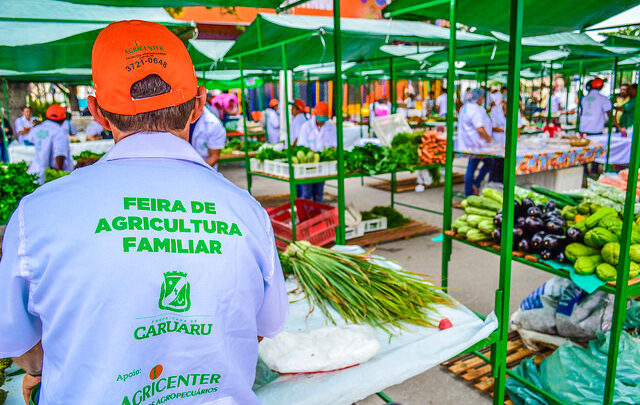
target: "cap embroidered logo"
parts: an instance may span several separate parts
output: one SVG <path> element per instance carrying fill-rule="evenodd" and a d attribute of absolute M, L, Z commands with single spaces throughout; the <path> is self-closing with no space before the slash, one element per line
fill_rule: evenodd
<path fill-rule="evenodd" d="M 161 287 L 159 302 L 159 308 L 163 310 L 167 310 L 175 312 L 185 312 L 189 310 L 191 305 L 190 294 L 190 285 L 187 279 L 187 273 L 175 271 L 164 273 L 164 281 Z"/>

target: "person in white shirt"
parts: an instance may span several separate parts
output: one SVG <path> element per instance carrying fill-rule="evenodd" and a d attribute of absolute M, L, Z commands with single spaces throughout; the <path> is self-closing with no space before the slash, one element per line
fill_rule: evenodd
<path fill-rule="evenodd" d="M 33 126 L 38 123 L 38 119 L 33 116 L 33 109 L 29 106 L 24 106 L 22 110 L 23 115 L 19 117 L 14 121 L 14 125 L 15 133 L 18 138 L 19 143 L 24 144 L 25 139 L 25 135 L 27 135 Z"/>
<path fill-rule="evenodd" d="M 279 105 L 279 101 L 276 99 L 270 99 L 269 106 L 266 110 L 266 124 L 267 142 L 273 144 L 280 142 L 280 124 Z"/>
<path fill-rule="evenodd" d="M 47 120 L 35 126 L 25 135 L 25 139 L 35 146 L 35 154 L 27 172 L 37 175 L 39 183 L 43 184 L 45 180 L 45 172 L 47 168 L 68 171 L 73 171 L 73 161 L 70 152 L 70 141 L 68 135 L 65 134 L 61 126 L 66 117 L 66 111 L 62 106 L 54 104 L 47 109 L 46 116 Z"/>
<path fill-rule="evenodd" d="M 435 95 L 434 91 L 429 91 L 428 94 L 427 98 L 425 98 L 423 105 L 423 115 L 427 117 L 431 115 L 434 110 L 435 102 Z"/>
<path fill-rule="evenodd" d="M 556 88 L 551 96 L 549 103 L 547 107 L 546 111 L 549 112 L 549 108 L 551 109 L 551 113 L 552 115 L 557 114 L 562 111 L 562 98 L 560 94 L 560 89 Z"/>
<path fill-rule="evenodd" d="M 194 148 L 207 164 L 217 169 L 220 157 L 221 149 L 226 145 L 226 131 L 219 118 L 211 111 L 208 105 L 204 109 L 199 119 L 189 127 L 191 136 L 190 142 Z"/>
<path fill-rule="evenodd" d="M 299 137 L 303 125 L 307 122 L 307 118 L 305 114 L 306 110 L 306 106 L 303 100 L 299 99 L 295 99 L 291 104 L 291 114 L 293 118 L 290 127 L 290 132 L 291 144 L 295 146 Z"/>
<path fill-rule="evenodd" d="M 298 145 L 307 147 L 316 152 L 320 152 L 327 148 L 335 148 L 337 145 L 337 131 L 335 126 L 329 119 L 329 111 L 327 102 L 319 102 L 313 110 L 313 116 L 302 127 L 298 140 Z M 322 203 L 323 197 L 324 182 L 316 182 L 302 185 L 300 197 L 306 199 Z"/>
<path fill-rule="evenodd" d="M 611 100 L 599 93 L 604 84 L 603 79 L 597 77 L 586 84 L 588 94 L 581 99 L 580 106 L 580 121 L 579 132 L 588 135 L 601 135 L 605 128 L 611 113 L 612 107 Z"/>
<path fill-rule="evenodd" d="M 457 148 L 462 151 L 470 151 L 468 152 L 481 151 L 493 142 L 492 131 L 493 127 L 490 119 L 482 105 L 484 100 L 484 90 L 476 88 L 472 90 L 466 102 L 462 107 L 459 114 Z M 478 193 L 480 186 L 486 175 L 490 172 L 493 162 L 491 158 L 480 158 L 470 157 L 465 176 L 465 193 L 467 196 Z M 482 167 L 476 177 L 475 171 L 482 162 Z"/>
<path fill-rule="evenodd" d="M 105 133 L 104 129 L 97 121 L 93 120 L 92 121 L 87 127 L 85 130 L 85 134 L 88 136 L 96 137 L 97 136 L 102 136 L 104 139 Z"/>
<path fill-rule="evenodd" d="M 441 117 L 442 117 L 446 116 L 447 112 L 447 89 L 442 87 L 442 91 L 440 95 L 436 98 L 435 103 L 434 109 L 436 114 Z"/>
<path fill-rule="evenodd" d="M 77 129 L 75 125 L 69 117 L 70 114 L 67 111 L 67 119 L 63 122 L 61 126 L 64 133 L 68 135 L 75 136 L 77 133 Z"/>

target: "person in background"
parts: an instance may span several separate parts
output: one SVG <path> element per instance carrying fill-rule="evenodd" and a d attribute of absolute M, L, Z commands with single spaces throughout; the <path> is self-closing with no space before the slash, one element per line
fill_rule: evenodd
<path fill-rule="evenodd" d="M 619 130 L 622 128 L 628 128 L 633 126 L 634 120 L 634 115 L 636 99 L 637 89 L 637 84 L 632 84 L 627 86 L 626 94 L 629 98 L 627 102 L 620 106 L 615 109 L 622 112 L 618 125 Z"/>
<path fill-rule="evenodd" d="M 433 113 L 435 104 L 435 92 L 433 91 L 429 91 L 428 94 L 427 98 L 425 98 L 423 105 L 423 112 L 424 116 L 429 116 Z"/>
<path fill-rule="evenodd" d="M 437 116 L 441 117 L 445 117 L 447 113 L 447 90 L 446 88 L 442 88 L 442 90 L 441 94 L 437 97 L 435 101 L 434 110 Z"/>
<path fill-rule="evenodd" d="M 604 80 L 598 77 L 586 83 L 587 95 L 582 98 L 580 104 L 580 121 L 579 132 L 588 135 L 601 135 L 605 128 L 612 109 L 612 104 L 609 99 L 600 93 L 600 91 L 604 85 Z"/>
<path fill-rule="evenodd" d="M 407 109 L 408 110 L 417 108 L 416 107 L 416 95 L 412 92 L 408 92 L 407 98 L 405 98 L 404 103 Z"/>
<path fill-rule="evenodd" d="M 0 136 L 0 162 L 6 162 L 9 160 L 7 147 L 13 136 L 13 130 L 8 119 L 3 117 L 4 132 L 4 136 Z"/>
<path fill-rule="evenodd" d="M 547 114 L 549 112 L 549 108 L 551 108 L 551 115 L 557 114 L 561 112 L 563 108 L 562 105 L 562 97 L 560 93 L 560 88 L 556 87 L 553 92 L 551 96 L 550 102 L 546 110 Z"/>
<path fill-rule="evenodd" d="M 375 117 L 380 117 L 390 115 L 392 111 L 392 107 L 387 98 L 383 97 L 382 97 L 375 103 L 374 104 L 374 111 Z"/>
<path fill-rule="evenodd" d="M 484 98 L 484 90 L 476 88 L 472 90 L 470 95 L 460 111 L 458 122 L 458 149 L 464 151 L 480 151 L 493 142 L 492 133 L 492 125 L 491 120 L 483 106 Z M 485 177 L 490 171 L 493 163 L 491 158 L 481 158 L 471 157 L 469 159 L 465 176 L 465 194 L 468 196 L 474 194 L 478 194 L 480 186 Z M 481 163 L 483 163 L 478 175 L 475 175 L 476 170 Z"/>
<path fill-rule="evenodd" d="M 210 110 L 208 106 L 202 109 L 202 113 L 195 123 L 190 124 L 190 142 L 194 148 L 207 164 L 217 170 L 221 152 L 226 143 L 226 130 L 216 115 Z"/>
<path fill-rule="evenodd" d="M 266 110 L 266 124 L 267 142 L 273 144 L 280 142 L 280 124 L 279 105 L 279 101 L 276 99 L 270 99 L 269 106 Z"/>
<path fill-rule="evenodd" d="M 329 119 L 329 110 L 327 102 L 319 102 L 313 110 L 313 116 L 302 127 L 298 140 L 298 145 L 305 146 L 316 152 L 320 152 L 326 148 L 335 148 L 337 145 L 337 133 L 335 125 Z M 324 182 L 316 182 L 302 185 L 301 194 L 299 197 L 317 202 L 322 202 L 323 196 Z"/>
<path fill-rule="evenodd" d="M 303 125 L 307 122 L 307 118 L 305 112 L 307 108 L 303 100 L 297 99 L 289 104 L 291 104 L 291 114 L 293 118 L 290 127 L 290 135 L 291 143 L 294 147 L 296 145 Z"/>
<path fill-rule="evenodd" d="M 67 118 L 62 124 L 62 128 L 64 133 L 71 136 L 75 136 L 77 133 L 77 129 L 75 125 L 70 118 L 70 111 L 67 111 Z"/>
<path fill-rule="evenodd" d="M 104 129 L 96 120 L 92 120 L 92 122 L 86 127 L 85 132 L 86 136 L 91 137 L 96 137 L 100 136 L 104 139 L 106 139 L 106 131 L 104 131 Z"/>
<path fill-rule="evenodd" d="M 467 89 L 462 93 L 461 98 L 462 102 L 464 103 L 469 95 L 472 89 L 471 87 L 467 87 Z"/>
<path fill-rule="evenodd" d="M 214 114 L 223 122 L 227 121 L 231 116 L 238 115 L 239 111 L 239 105 L 237 96 L 228 92 L 224 92 L 212 98 L 211 105 L 217 110 L 217 114 Z"/>
<path fill-rule="evenodd" d="M 503 99 L 500 105 L 492 107 L 490 114 L 492 125 L 492 136 L 494 144 L 503 145 L 505 144 L 507 103 L 507 93 L 503 92 Z M 503 158 L 494 158 L 491 170 L 489 174 L 489 182 L 501 184 L 503 182 L 504 160 Z M 522 98 L 521 96 L 518 111 L 518 137 L 522 123 L 522 113 L 521 108 L 522 102 Z"/>
<path fill-rule="evenodd" d="M 17 118 L 14 122 L 14 126 L 15 132 L 18 137 L 18 142 L 24 144 L 25 140 L 24 136 L 28 134 L 32 127 L 38 123 L 38 119 L 33 116 L 33 109 L 29 106 L 23 106 L 22 111 L 23 115 Z"/>
<path fill-rule="evenodd" d="M 624 83 L 620 85 L 620 91 L 616 96 L 614 106 L 621 106 L 626 103 L 629 99 L 627 92 L 628 84 Z M 614 123 L 618 123 L 621 117 L 622 112 L 614 108 Z"/>
<path fill-rule="evenodd" d="M 63 131 L 61 126 L 66 118 L 66 111 L 61 105 L 53 104 L 46 111 L 46 120 L 32 128 L 24 138 L 35 146 L 35 155 L 29 167 L 28 173 L 37 174 L 39 183 L 43 184 L 45 180 L 45 172 L 47 168 L 52 168 L 57 170 L 73 171 L 73 161 L 70 155 L 70 141 L 67 135 Z"/>

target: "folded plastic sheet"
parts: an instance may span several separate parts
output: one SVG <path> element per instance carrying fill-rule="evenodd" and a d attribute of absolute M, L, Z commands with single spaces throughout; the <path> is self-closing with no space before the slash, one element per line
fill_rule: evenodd
<path fill-rule="evenodd" d="M 454 327 L 444 330 L 407 325 L 405 330 L 394 329 L 391 338 L 385 331 L 377 330 L 377 336 L 382 346 L 379 353 L 367 362 L 347 369 L 327 373 L 283 375 L 255 391 L 263 405 L 288 404 L 292 405 L 343 404 L 351 404 L 415 376 L 458 354 L 479 341 L 489 336 L 499 325 L 493 312 L 484 321 L 464 306 L 458 305 L 453 307 L 439 307 L 439 315 L 450 319 Z M 293 332 L 307 331 L 327 324 L 320 311 L 313 311 L 308 317 L 309 307 L 306 299 L 291 304 L 289 317 L 285 330 Z M 340 319 L 336 313 L 334 319 Z"/>

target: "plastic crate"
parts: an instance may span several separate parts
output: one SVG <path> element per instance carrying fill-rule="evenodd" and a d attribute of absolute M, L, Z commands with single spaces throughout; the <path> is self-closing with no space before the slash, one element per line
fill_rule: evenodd
<path fill-rule="evenodd" d="M 387 229 L 387 218 L 385 217 L 377 217 L 379 218 L 375 218 L 368 220 L 363 221 L 362 223 L 364 226 L 364 233 L 365 233 L 382 230 Z"/>
<path fill-rule="evenodd" d="M 335 228 L 338 224 L 338 208 L 332 206 L 303 199 L 295 199 L 296 235 L 297 240 L 305 240 L 314 245 L 323 246 L 334 241 L 336 236 Z M 290 204 L 288 203 L 278 207 L 266 209 L 269 214 L 275 234 L 290 241 L 292 240 L 292 234 Z M 276 238 L 276 244 L 279 249 L 285 249 L 288 243 Z"/>
<path fill-rule="evenodd" d="M 251 158 L 250 161 L 250 171 L 255 172 L 262 172 L 264 169 L 264 162 L 256 158 Z"/>
<path fill-rule="evenodd" d="M 372 121 L 371 126 L 372 129 L 377 138 L 379 138 L 384 146 L 391 146 L 391 142 L 395 135 L 402 132 L 413 132 L 403 115 L 399 114 L 393 114 L 387 116 L 377 117 Z"/>
<path fill-rule="evenodd" d="M 292 165 L 294 170 L 294 177 L 297 179 L 329 176 L 337 174 L 337 161 L 329 161 L 327 162 L 296 164 Z M 286 160 L 265 160 L 262 172 L 284 178 L 289 178 L 289 167 Z"/>
<path fill-rule="evenodd" d="M 365 232 L 365 227 L 364 222 L 363 222 L 354 227 L 346 227 L 345 230 L 345 236 L 346 240 L 348 240 L 363 236 Z"/>

